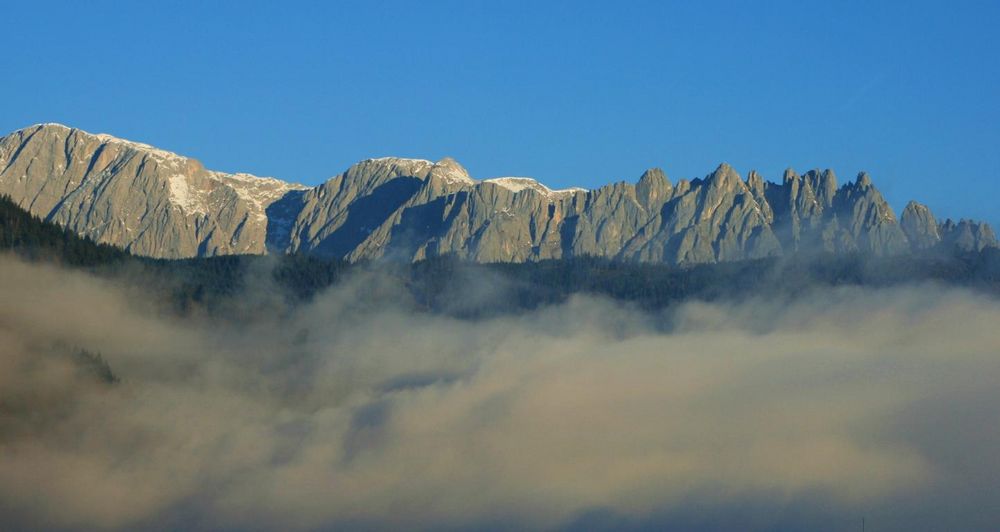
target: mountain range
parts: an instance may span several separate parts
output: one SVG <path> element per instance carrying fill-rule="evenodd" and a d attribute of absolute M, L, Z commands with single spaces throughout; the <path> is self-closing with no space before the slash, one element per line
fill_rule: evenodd
<path fill-rule="evenodd" d="M 207 170 L 197 160 L 105 134 L 93 134 L 57 124 L 43 124 L 22 129 L 0 138 L 0 193 L 32 213 L 100 243 L 115 245 L 140 256 L 175 258 L 240 254 L 305 253 L 356 261 L 389 258 L 410 261 L 444 255 L 480 262 L 516 262 L 587 256 L 633 261 L 696 264 L 821 252 L 890 255 L 940 246 L 975 251 L 998 245 L 990 225 L 967 220 L 939 222 L 926 206 L 910 201 L 898 218 L 866 172 L 840 186 L 832 170 L 785 171 L 781 183 L 769 182 L 753 170 L 744 178 L 725 163 L 703 178 L 671 182 L 661 169 L 646 170 L 635 183 L 618 182 L 590 190 L 579 188 L 554 190 L 529 177 L 506 177 L 476 180 L 453 158 L 436 161 L 390 157 L 363 160 L 320 185 L 308 187 L 275 179 Z"/>

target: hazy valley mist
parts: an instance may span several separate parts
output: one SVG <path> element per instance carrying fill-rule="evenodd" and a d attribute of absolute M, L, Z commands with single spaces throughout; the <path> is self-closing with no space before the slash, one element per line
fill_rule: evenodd
<path fill-rule="evenodd" d="M 994 404 L 1000 390 L 1000 300 L 936 284 L 877 289 L 819 287 L 803 296 L 681 303 L 661 312 L 643 312 L 609 300 L 578 295 L 561 304 L 494 318 L 464 320 L 415 310 L 407 291 L 375 273 L 358 273 L 278 318 L 260 315 L 240 323 L 166 314 L 131 289 L 111 281 L 6 257 L 0 268 L 0 514 L 6 527 L 259 529 L 263 528 L 418 527 L 644 528 L 671 524 L 693 529 L 717 527 L 851 529 L 863 515 L 880 529 L 980 527 L 1000 519 L 989 492 L 1000 461 L 1000 414 Z M 108 385 L 62 355 L 71 346 L 100 352 L 121 382 Z M 485 301 L 506 289 L 504 277 L 461 280 Z M 241 295 L 256 302 L 269 296 L 259 291 Z"/>

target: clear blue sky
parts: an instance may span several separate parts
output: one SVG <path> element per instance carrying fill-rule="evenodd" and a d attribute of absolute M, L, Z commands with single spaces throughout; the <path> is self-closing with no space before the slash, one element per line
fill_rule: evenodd
<path fill-rule="evenodd" d="M 392 155 L 436 159 L 450 154 L 477 176 L 529 175 L 553 186 L 593 186 L 621 179 L 634 181 L 646 167 L 661 166 L 673 180 L 702 176 L 726 160 L 743 173 L 754 167 L 774 181 L 784 168 L 832 167 L 843 183 L 865 168 L 898 209 L 911 197 L 930 204 L 940 216 L 968 216 L 1000 223 L 1000 39 L 1000 2 L 691 1 L 685 2 L 237 2 L 31 2 L 5 3 L 0 38 L 0 130 L 7 132 L 34 123 L 51 121 L 146 142 L 199 159 L 212 169 L 248 172 L 316 184 L 366 157 Z"/>

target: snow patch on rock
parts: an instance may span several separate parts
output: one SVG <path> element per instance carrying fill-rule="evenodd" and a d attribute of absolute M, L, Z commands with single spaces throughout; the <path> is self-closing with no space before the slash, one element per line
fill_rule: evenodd
<path fill-rule="evenodd" d="M 551 189 L 543 184 L 532 178 L 526 177 L 499 177 L 482 180 L 483 182 L 497 185 L 516 193 L 526 190 L 532 190 L 552 199 L 565 197 L 580 192 L 587 192 L 586 188 L 574 187 L 563 189 Z"/>
<path fill-rule="evenodd" d="M 207 209 L 204 202 L 204 198 L 190 189 L 187 176 L 180 174 L 175 174 L 168 177 L 169 195 L 169 199 L 171 203 L 177 206 L 187 214 L 207 214 Z"/>
<path fill-rule="evenodd" d="M 147 144 L 126 140 L 106 134 L 101 133 L 92 135 L 105 143 L 111 143 L 121 145 L 135 150 L 140 151 L 161 161 L 179 163 L 187 161 L 187 158 L 174 153 L 151 146 Z"/>
<path fill-rule="evenodd" d="M 303 185 L 287 182 L 270 177 L 260 177 L 244 173 L 229 174 L 220 172 L 209 172 L 209 177 L 234 191 L 240 199 L 246 203 L 250 212 L 259 220 L 267 220 L 266 208 L 272 203 L 280 199 L 289 192 L 295 190 L 305 190 L 309 188 Z"/>

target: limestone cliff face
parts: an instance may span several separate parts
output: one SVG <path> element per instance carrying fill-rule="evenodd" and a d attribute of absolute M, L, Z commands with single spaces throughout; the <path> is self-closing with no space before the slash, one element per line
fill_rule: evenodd
<path fill-rule="evenodd" d="M 272 179 L 207 171 L 196 161 L 137 143 L 54 125 L 29 127 L 0 139 L 0 191 L 35 213 L 102 242 L 118 245 L 138 254 L 159 257 L 182 257 L 241 253 L 306 252 L 355 261 L 376 259 L 413 260 L 447 254 L 481 262 L 524 261 L 588 255 L 627 260 L 690 264 L 814 252 L 864 252 L 892 254 L 942 245 L 975 250 L 998 244 L 989 225 L 967 221 L 938 223 L 926 207 L 910 202 L 899 220 L 866 173 L 839 187 L 833 171 L 785 172 L 781 183 L 769 183 L 754 171 L 744 179 L 725 163 L 703 178 L 672 183 L 660 169 L 647 170 L 635 183 L 620 182 L 593 189 L 553 190 L 530 178 L 510 177 L 476 180 L 456 161 L 386 158 L 365 160 L 312 189 Z"/>
<path fill-rule="evenodd" d="M 305 188 L 273 179 L 208 171 L 197 161 L 140 144 L 104 135 L 95 135 L 53 123 L 23 129 L 0 139 L 0 191 L 34 214 L 101 242 L 119 246 L 139 255 L 172 258 L 226 254 L 260 254 L 266 251 L 268 228 L 283 222 L 276 217 L 269 219 L 267 208 L 290 192 Z"/>

